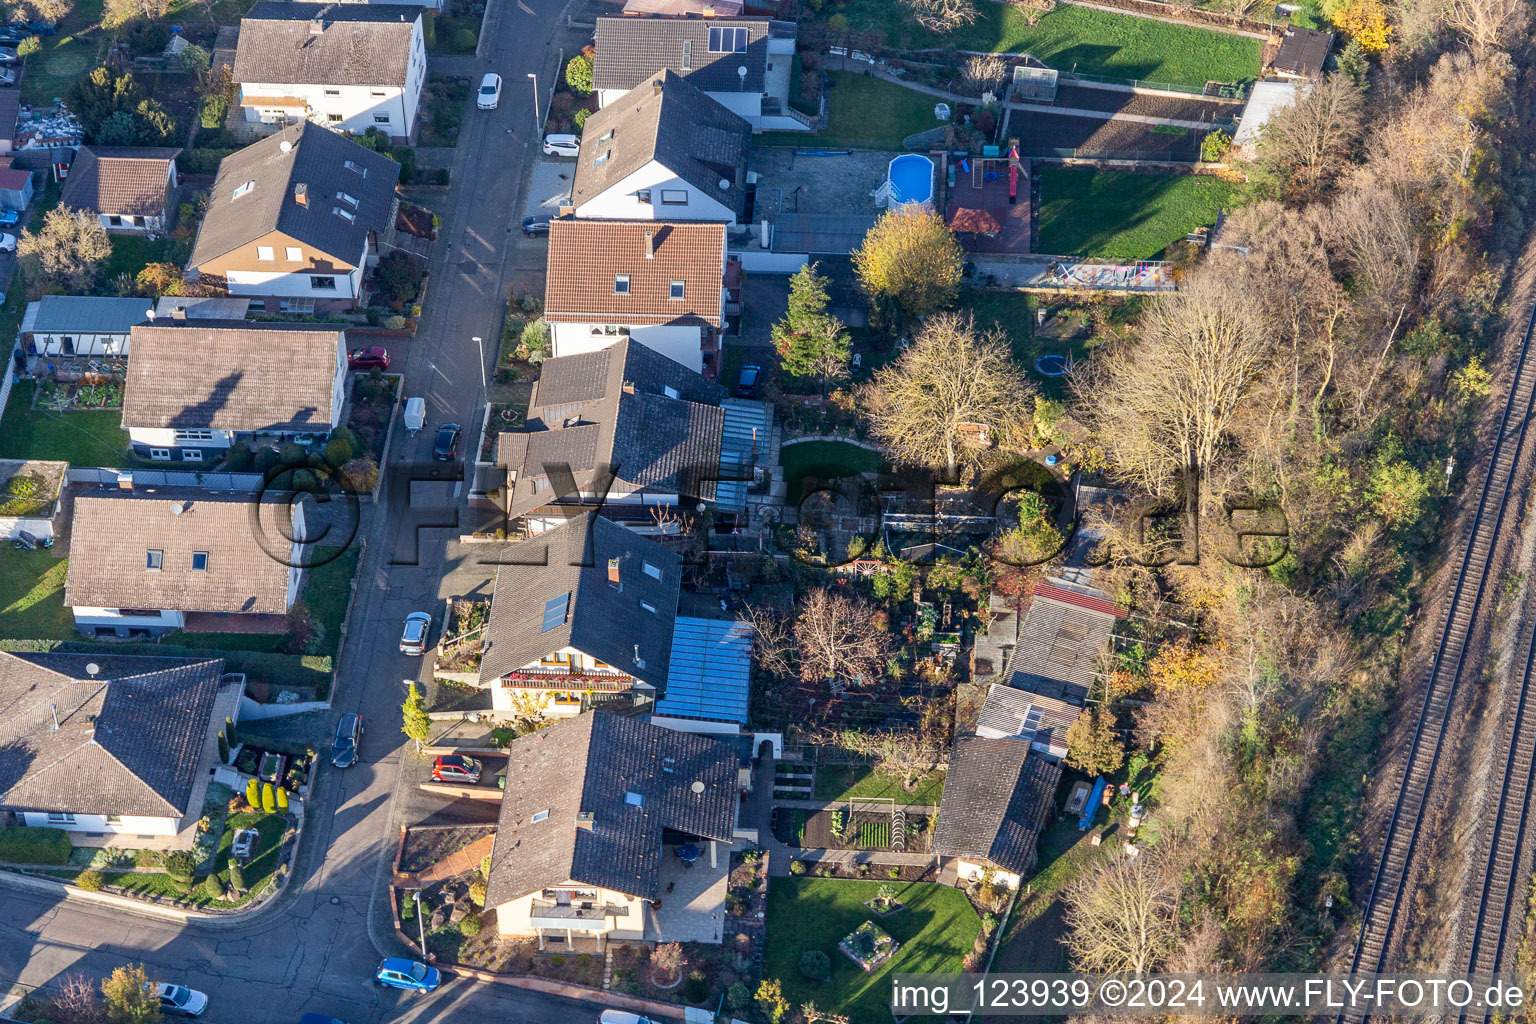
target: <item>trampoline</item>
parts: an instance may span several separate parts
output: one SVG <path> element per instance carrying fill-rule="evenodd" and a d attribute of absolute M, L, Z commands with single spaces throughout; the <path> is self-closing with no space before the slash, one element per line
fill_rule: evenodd
<path fill-rule="evenodd" d="M 1048 354 L 1040 357 L 1035 361 L 1035 369 L 1044 376 L 1051 377 L 1058 377 L 1063 376 L 1068 372 L 1069 366 L 1066 357 L 1058 354 Z"/>

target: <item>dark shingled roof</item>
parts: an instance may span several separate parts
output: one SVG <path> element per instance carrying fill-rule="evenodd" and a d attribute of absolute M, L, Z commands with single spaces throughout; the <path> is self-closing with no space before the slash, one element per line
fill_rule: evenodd
<path fill-rule="evenodd" d="M 595 112 L 585 121 L 570 200 L 579 207 L 654 160 L 738 215 L 743 208 L 746 158 L 751 136 L 751 125 L 672 71 L 651 75 L 634 89 Z M 607 152 L 608 158 L 599 165 L 595 161 Z M 722 179 L 730 183 L 723 191 L 718 184 Z"/>
<path fill-rule="evenodd" d="M 1272 64 L 1277 71 L 1294 76 L 1311 78 L 1321 74 L 1329 55 L 1334 37 L 1334 33 L 1296 27 L 1288 27 Z"/>
<path fill-rule="evenodd" d="M 349 267 L 362 257 L 368 231 L 385 231 L 389 226 L 400 165 L 327 128 L 305 121 L 239 150 L 222 161 L 188 267 L 195 268 L 278 230 Z M 295 200 L 295 185 L 306 185 L 307 203 L 301 204 Z M 359 201 L 355 209 L 336 195 L 343 192 Z M 234 191 L 250 181 L 255 185 L 236 200 Z M 339 209 L 354 214 L 351 220 L 335 212 Z M 251 265 L 256 266 L 254 251 L 249 254 Z"/>
<path fill-rule="evenodd" d="M 611 471 L 616 475 L 612 493 L 626 493 L 642 488 L 706 499 L 715 497 L 714 480 L 705 478 L 718 470 L 724 421 L 724 388 L 640 343 L 627 340 L 598 351 L 546 360 L 532 396 L 525 430 L 501 432 L 498 439 L 498 463 L 513 474 L 508 512 L 515 517 L 554 499 L 544 467 L 551 464 L 567 464 L 584 491 Z"/>
<path fill-rule="evenodd" d="M 80 148 L 66 178 L 60 201 L 62 206 L 103 215 L 162 216 L 166 212 L 170 167 L 181 149 L 165 147 L 86 147 Z"/>
<path fill-rule="evenodd" d="M 257 431 L 328 432 L 331 428 L 336 397 L 336 375 L 345 332 L 336 326 L 190 319 L 135 325 L 131 332 L 131 353 L 124 390 L 122 423 L 125 428 L 194 428 Z"/>
<path fill-rule="evenodd" d="M 955 745 L 946 775 L 939 814 L 932 836 L 932 850 L 939 855 L 988 860 L 998 868 L 1017 874 L 1028 871 L 1034 860 L 1036 841 L 1050 812 L 1061 771 L 1059 765 L 1031 755 L 1029 739 L 989 739 L 962 736 Z"/>
<path fill-rule="evenodd" d="M 252 83 L 391 86 L 404 88 L 408 83 L 413 31 L 421 12 L 419 7 L 391 4 L 345 3 L 335 4 L 295 2 L 291 0 L 265 0 L 254 5 L 242 19 L 233 71 L 234 83 Z M 323 26 L 319 34 L 311 33 L 312 18 Z"/>
<path fill-rule="evenodd" d="M 763 92 L 771 27 L 776 35 L 794 38 L 795 25 L 759 17 L 672 18 L 615 16 L 596 19 L 594 88 L 629 90 L 643 83 L 659 69 L 669 69 L 687 77 L 690 83 L 707 92 Z M 746 28 L 747 40 L 745 52 L 709 52 L 710 29 Z M 738 73 L 739 67 L 748 69 L 744 80 Z"/>
<path fill-rule="evenodd" d="M 702 735 L 679 732 L 594 711 L 515 739 L 508 749 L 507 788 L 501 806 L 488 884 L 487 904 L 493 906 L 567 882 L 600 887 L 644 899 L 658 896 L 664 829 L 731 844 L 738 803 L 736 779 L 739 757 L 729 745 Z M 591 828 L 578 825 L 578 814 L 591 814 Z M 636 794 L 638 805 L 625 794 Z M 548 812 L 536 823 L 534 815 Z"/>
<path fill-rule="evenodd" d="M 681 574 L 679 556 L 658 543 L 588 511 L 550 532 L 506 548 L 499 558 L 480 677 L 488 682 L 568 646 L 573 647 L 660 689 L 667 678 Z M 565 614 L 545 630 L 546 608 L 564 597 Z M 609 584 L 609 559 L 618 559 L 620 587 Z M 644 570 L 647 564 L 660 571 L 657 579 Z"/>
<path fill-rule="evenodd" d="M 0 809 L 178 817 L 186 814 L 223 669 L 223 660 L 35 653 L 0 653 Z M 86 665 L 97 664 L 99 673 L 92 678 Z"/>

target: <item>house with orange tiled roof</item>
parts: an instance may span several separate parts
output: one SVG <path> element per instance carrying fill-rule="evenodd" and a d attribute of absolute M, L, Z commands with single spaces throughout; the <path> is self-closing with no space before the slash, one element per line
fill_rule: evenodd
<path fill-rule="evenodd" d="M 619 221 L 560 218 L 550 222 L 545 315 L 552 328 L 553 356 L 561 357 L 597 351 L 629 338 L 713 380 L 720 367 L 720 337 L 734 289 L 739 288 L 740 264 L 727 262 L 725 224 L 704 222 Z"/>

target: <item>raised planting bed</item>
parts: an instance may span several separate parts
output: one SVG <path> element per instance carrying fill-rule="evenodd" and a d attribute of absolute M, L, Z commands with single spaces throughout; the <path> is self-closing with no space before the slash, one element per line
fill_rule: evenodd
<path fill-rule="evenodd" d="M 278 783 L 283 777 L 286 764 L 286 759 L 284 755 L 268 751 L 262 755 L 257 773 L 257 777 L 266 782 Z"/>
<path fill-rule="evenodd" d="M 866 972 L 872 971 L 888 960 L 901 948 L 890 935 L 872 921 L 866 921 L 839 942 L 839 950 Z"/>

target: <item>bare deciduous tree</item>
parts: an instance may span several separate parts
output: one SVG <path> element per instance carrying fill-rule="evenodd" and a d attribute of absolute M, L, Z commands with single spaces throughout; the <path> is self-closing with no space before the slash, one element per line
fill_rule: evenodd
<path fill-rule="evenodd" d="M 1083 971 L 1144 974 L 1160 966 L 1179 946 L 1177 886 L 1154 855 L 1143 852 L 1140 856 L 1116 858 L 1068 888 L 1066 917 L 1071 931 L 1068 942 L 1076 966 Z"/>
<path fill-rule="evenodd" d="M 53 1019 L 62 1024 L 94 1024 L 101 1020 L 102 1010 L 95 983 L 84 974 L 75 973 L 66 976 L 59 985 L 58 992 L 53 999 Z"/>
<path fill-rule="evenodd" d="M 1360 135 L 1362 128 L 1363 97 L 1358 87 L 1345 76 L 1336 74 L 1328 77 L 1290 107 L 1276 112 L 1265 126 L 1258 142 L 1260 162 L 1302 199 L 1313 196 L 1342 169 L 1344 159 Z"/>
<path fill-rule="evenodd" d="M 35 257 L 44 276 L 53 281 L 77 289 L 88 284 L 96 272 L 98 265 L 111 254 L 111 243 L 98 218 L 84 212 L 73 211 L 64 207 L 57 207 L 47 213 L 42 228 L 35 234 L 29 229 L 23 231 L 18 242 L 18 250 L 22 255 Z"/>
<path fill-rule="evenodd" d="M 801 676 L 808 681 L 826 679 L 835 685 L 869 683 L 879 678 L 891 649 L 888 633 L 875 622 L 873 607 L 863 601 L 820 587 L 803 600 L 793 628 Z"/>
<path fill-rule="evenodd" d="M 752 626 L 753 655 L 757 665 L 772 674 L 787 677 L 792 672 L 795 647 L 795 637 L 790 623 L 784 616 L 752 604 L 745 604 L 742 610 L 743 618 Z"/>
<path fill-rule="evenodd" d="M 978 93 L 996 90 L 1003 82 L 1007 74 L 1007 64 L 1001 56 L 994 54 L 974 54 L 967 59 L 962 69 L 961 76 L 964 83 L 971 89 Z"/>
<path fill-rule="evenodd" d="M 863 395 L 872 415 L 872 434 L 897 461 L 923 467 L 945 466 L 950 480 L 956 477 L 961 459 L 974 463 L 984 448 L 983 436 L 1011 441 L 1029 426 L 1034 386 L 1013 361 L 1009 347 L 998 331 L 979 332 L 970 315 L 942 314 L 932 317 L 910 347 L 897 361 L 878 370 Z"/>
<path fill-rule="evenodd" d="M 1531 22 L 1531 9 L 1526 0 L 1447 0 L 1446 14 L 1450 23 L 1467 41 L 1474 55 L 1480 59 L 1497 49 L 1507 50 L 1520 38 L 1524 36 Z"/>
<path fill-rule="evenodd" d="M 980 14 L 972 0 L 900 0 L 911 18 L 922 27 L 935 33 L 947 33 L 976 21 Z"/>
<path fill-rule="evenodd" d="M 944 756 L 947 748 L 918 731 L 863 732 L 850 730 L 841 735 L 840 744 L 852 752 L 871 759 L 871 767 L 875 773 L 898 781 L 906 792 L 915 790 L 918 781 L 936 768 Z"/>

